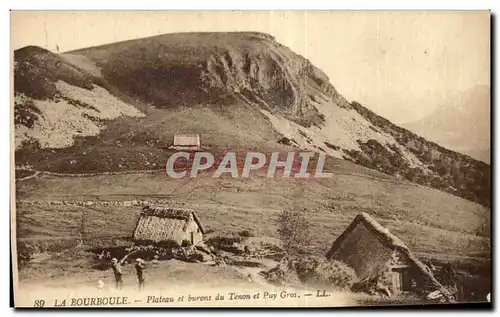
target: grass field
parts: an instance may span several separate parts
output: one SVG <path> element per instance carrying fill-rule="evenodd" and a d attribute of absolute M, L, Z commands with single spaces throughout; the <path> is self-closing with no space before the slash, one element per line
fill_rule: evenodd
<path fill-rule="evenodd" d="M 184 202 L 195 208 L 205 225 L 217 233 L 226 233 L 248 229 L 258 235 L 276 237 L 276 217 L 278 212 L 285 208 L 303 209 L 313 228 L 312 245 L 318 253 L 325 253 L 335 238 L 342 232 L 359 212 L 368 212 L 391 231 L 402 238 L 416 253 L 425 257 L 477 261 L 490 259 L 490 211 L 475 203 L 435 190 L 407 183 L 352 175 L 339 171 L 332 179 L 301 182 L 282 179 L 269 179 L 259 176 L 246 179 L 215 179 L 205 174 L 195 179 L 170 180 L 162 173 L 96 176 L 92 177 L 57 177 L 45 175 L 18 183 L 17 200 L 124 200 L 158 198 L 167 198 L 177 202 Z M 141 207 L 95 206 L 40 206 L 19 204 L 17 208 L 18 235 L 21 240 L 71 239 L 82 236 L 87 240 L 130 237 Z"/>
<path fill-rule="evenodd" d="M 277 215 L 283 209 L 303 210 L 312 228 L 310 252 L 323 256 L 336 239 L 359 212 L 367 212 L 404 241 L 421 260 L 431 260 L 437 265 L 448 263 L 454 264 L 474 287 L 485 288 L 481 293 L 489 291 L 491 254 L 490 243 L 490 210 L 476 203 L 436 190 L 414 184 L 340 160 L 330 160 L 326 167 L 334 176 L 329 179 L 296 180 L 279 178 L 269 179 L 260 173 L 252 174 L 250 178 L 213 178 L 211 173 L 203 173 L 193 179 L 168 179 L 165 173 L 159 172 L 79 177 L 41 174 L 17 183 L 17 234 L 20 242 L 36 245 L 41 253 L 37 261 L 20 270 L 20 279 L 26 283 L 35 279 L 39 283 L 62 283 L 66 276 L 77 284 L 86 283 L 103 274 L 109 277 L 109 273 L 92 270 L 92 248 L 132 245 L 131 238 L 141 207 L 137 206 L 104 206 L 49 205 L 49 201 L 119 201 L 165 199 L 178 203 L 184 203 L 195 209 L 211 235 L 227 235 L 247 229 L 257 237 L 277 238 Z M 228 273 L 228 283 L 233 283 L 232 273 Z"/>
<path fill-rule="evenodd" d="M 141 207 L 96 205 L 88 206 L 40 204 L 49 201 L 119 201 L 165 199 L 178 203 L 184 203 L 195 209 L 211 235 L 227 235 L 247 230 L 256 236 L 277 240 L 277 214 L 284 209 L 303 210 L 311 226 L 311 252 L 322 256 L 359 212 L 367 212 L 404 241 L 421 260 L 433 260 L 434 265 L 450 263 L 458 269 L 463 279 L 481 296 L 489 292 L 491 256 L 490 243 L 490 211 L 481 205 L 441 192 L 373 172 L 367 173 L 340 163 L 329 167 L 334 177 L 324 180 L 288 180 L 280 178 L 269 179 L 260 174 L 246 179 L 212 178 L 210 173 L 200 174 L 198 178 L 171 180 L 163 172 L 81 177 L 63 177 L 43 174 L 17 183 L 17 227 L 18 241 L 36 246 L 40 253 L 34 262 L 21 269 L 19 277 L 23 285 L 44 285 L 54 283 L 58 285 L 87 285 L 102 276 L 110 280 L 110 273 L 92 269 L 93 253 L 89 252 L 92 248 L 132 245 L 131 238 Z M 234 273 L 216 273 L 207 269 L 205 277 L 199 280 L 227 280 L 223 283 L 236 283 Z M 169 279 L 166 273 L 156 276 L 155 280 Z M 195 271 L 198 264 L 188 264 Z M 185 279 L 190 280 L 190 274 L 186 273 Z"/>

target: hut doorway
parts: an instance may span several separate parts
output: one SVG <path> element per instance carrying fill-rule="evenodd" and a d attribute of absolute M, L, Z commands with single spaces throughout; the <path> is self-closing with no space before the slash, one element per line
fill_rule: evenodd
<path fill-rule="evenodd" d="M 396 266 L 392 268 L 392 292 L 396 294 L 399 293 L 406 291 L 410 291 L 412 287 L 412 281 L 409 268 L 408 266 Z"/>
<path fill-rule="evenodd" d="M 195 245 L 195 243 L 194 232 L 191 232 L 190 234 L 191 244 L 194 245 Z"/>
<path fill-rule="evenodd" d="M 401 270 L 401 290 L 404 291 L 411 291 L 412 285 L 412 279 L 410 274 L 410 270 L 407 268 L 405 268 Z"/>

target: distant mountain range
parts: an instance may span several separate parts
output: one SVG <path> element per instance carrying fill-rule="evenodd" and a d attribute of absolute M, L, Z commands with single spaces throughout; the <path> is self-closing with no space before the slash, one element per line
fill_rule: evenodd
<path fill-rule="evenodd" d="M 479 160 L 489 163 L 490 159 L 490 86 L 478 85 L 456 95 L 440 105 L 437 109 L 427 116 L 419 120 L 410 123 L 402 124 L 403 127 L 420 135 L 445 147 L 468 155 Z"/>

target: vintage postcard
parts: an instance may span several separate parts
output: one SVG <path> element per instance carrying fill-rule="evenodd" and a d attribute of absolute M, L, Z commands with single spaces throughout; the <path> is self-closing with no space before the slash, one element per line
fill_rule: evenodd
<path fill-rule="evenodd" d="M 472 303 L 489 303 L 492 297 L 490 122 L 490 11 L 11 11 L 12 94 L 12 168 L 11 241 L 15 307 L 337 307 Z"/>

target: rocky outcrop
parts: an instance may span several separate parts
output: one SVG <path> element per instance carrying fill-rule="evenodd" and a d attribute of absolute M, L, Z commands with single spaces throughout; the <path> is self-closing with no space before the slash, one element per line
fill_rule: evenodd
<path fill-rule="evenodd" d="M 306 59 L 280 44 L 271 35 L 249 32 L 236 32 L 234 33 L 195 33 L 171 34 L 142 39 L 134 42 L 114 43 L 112 49 L 108 45 L 70 52 L 74 55 L 83 55 L 100 65 L 105 79 L 121 90 L 140 97 L 158 107 L 168 108 L 182 106 L 192 106 L 202 103 L 224 104 L 242 99 L 264 109 L 284 115 L 289 119 L 305 125 L 321 124 L 323 120 L 311 101 L 311 95 L 321 94 L 326 98 L 343 99 L 330 84 L 327 76 Z"/>

